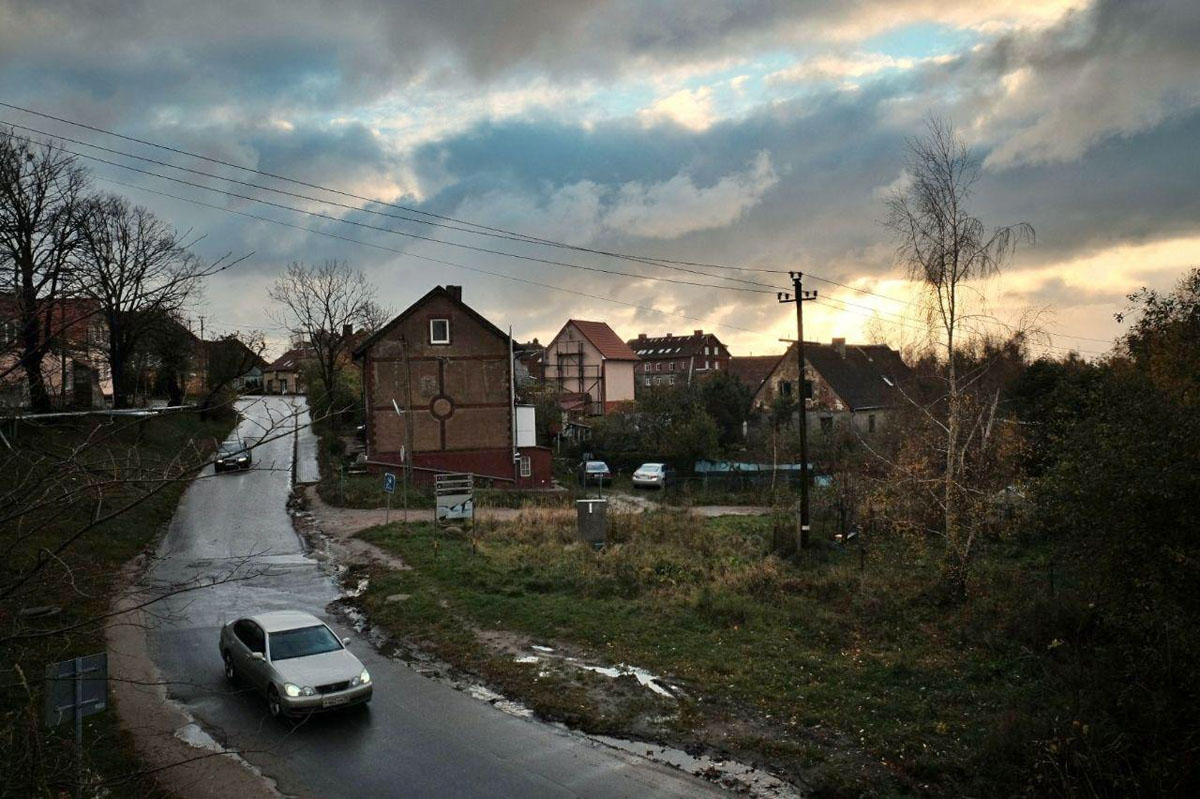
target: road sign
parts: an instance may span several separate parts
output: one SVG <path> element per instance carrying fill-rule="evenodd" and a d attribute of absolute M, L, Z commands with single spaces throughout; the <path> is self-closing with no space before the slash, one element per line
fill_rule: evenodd
<path fill-rule="evenodd" d="M 396 484 L 396 476 L 392 473 L 385 473 L 384 485 L 383 489 L 386 493 L 391 494 L 395 492 Z"/>
<path fill-rule="evenodd" d="M 440 521 L 459 519 L 467 519 L 474 520 L 473 489 L 473 474 L 438 474 L 435 478 L 436 507 L 435 520 Z"/>
<path fill-rule="evenodd" d="M 53 727 L 69 720 L 81 721 L 82 717 L 99 713 L 107 708 L 107 653 L 101 653 L 46 665 L 45 671 L 46 687 L 44 694 L 44 718 L 46 726 Z"/>

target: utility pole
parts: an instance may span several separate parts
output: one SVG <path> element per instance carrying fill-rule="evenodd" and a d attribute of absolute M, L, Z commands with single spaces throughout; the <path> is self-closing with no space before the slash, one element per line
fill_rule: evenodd
<path fill-rule="evenodd" d="M 777 298 L 780 303 L 795 303 L 797 315 L 797 339 L 796 343 L 798 372 L 798 385 L 797 389 L 800 411 L 800 422 L 799 427 L 802 471 L 801 488 L 801 513 L 798 546 L 804 548 L 808 547 L 810 531 L 810 504 L 809 493 L 811 476 L 808 451 L 807 415 L 808 383 L 806 378 L 803 323 L 803 302 L 817 299 L 817 291 L 803 291 L 802 286 L 803 273 L 794 271 L 789 273 L 793 283 L 793 293 L 777 292 Z"/>
<path fill-rule="evenodd" d="M 202 395 L 207 393 L 207 382 L 208 378 L 207 371 L 207 365 L 208 359 L 207 346 L 204 336 L 204 329 L 205 315 L 199 315 L 200 335 L 200 349 L 201 363 L 200 382 Z"/>

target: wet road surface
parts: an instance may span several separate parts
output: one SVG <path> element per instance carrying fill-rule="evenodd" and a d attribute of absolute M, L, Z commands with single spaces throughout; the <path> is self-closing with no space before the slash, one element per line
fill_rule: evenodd
<path fill-rule="evenodd" d="M 339 593 L 333 581 L 305 554 L 284 506 L 291 487 L 295 442 L 289 434 L 254 448 L 254 470 L 213 475 L 210 469 L 187 490 L 162 544 L 150 579 L 160 584 L 250 574 L 254 577 L 220 584 L 169 599 L 166 617 L 151 633 L 151 650 L 164 679 L 172 682 L 170 694 L 227 748 L 243 750 L 245 758 L 275 780 L 284 794 L 317 797 L 688 797 L 725 795 L 706 783 L 669 768 L 543 723 L 512 716 L 377 654 L 366 641 L 325 611 Z M 217 644 L 218 626 L 243 614 L 284 608 L 304 609 L 328 621 L 339 634 L 354 637 L 351 647 L 372 673 L 376 691 L 370 707 L 314 717 L 300 724 L 270 719 L 261 696 L 232 690 L 224 680 Z M 292 428 L 292 399 L 273 397 L 242 401 L 239 435 L 253 439 L 276 436 Z"/>

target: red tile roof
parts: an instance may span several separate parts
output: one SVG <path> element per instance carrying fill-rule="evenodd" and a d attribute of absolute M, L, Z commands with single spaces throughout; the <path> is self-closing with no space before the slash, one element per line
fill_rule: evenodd
<path fill-rule="evenodd" d="M 570 319 L 567 324 L 573 324 L 588 341 L 599 350 L 604 358 L 615 360 L 639 360 L 638 356 L 629 347 L 606 323 L 600 322 Z"/>

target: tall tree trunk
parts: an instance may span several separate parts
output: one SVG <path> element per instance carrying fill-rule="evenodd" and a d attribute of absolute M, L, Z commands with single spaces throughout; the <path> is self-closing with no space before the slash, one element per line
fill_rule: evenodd
<path fill-rule="evenodd" d="M 22 313 L 24 317 L 24 337 L 21 363 L 27 378 L 31 409 L 37 412 L 46 412 L 52 409 L 52 401 L 46 386 L 42 370 L 42 365 L 45 353 L 40 322 L 36 313 Z M 33 307 L 34 303 L 29 303 L 25 307 Z"/>
<path fill-rule="evenodd" d="M 957 600 L 966 596 L 967 566 L 961 524 L 960 492 L 957 484 L 960 478 L 958 452 L 960 429 L 960 399 L 954 348 L 954 321 L 948 328 L 948 387 L 947 450 L 944 497 L 945 509 L 946 563 L 945 570 L 948 587 Z"/>

